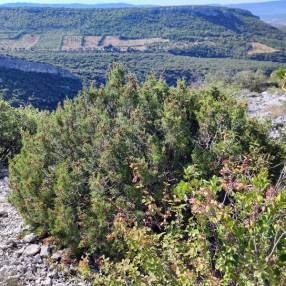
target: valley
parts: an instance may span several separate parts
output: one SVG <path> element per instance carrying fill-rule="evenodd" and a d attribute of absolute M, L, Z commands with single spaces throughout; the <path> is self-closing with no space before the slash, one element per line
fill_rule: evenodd
<path fill-rule="evenodd" d="M 174 85 L 178 78 L 183 78 L 190 84 L 214 77 L 231 76 L 238 72 L 245 70 L 254 71 L 261 70 L 268 75 L 275 69 L 282 66 L 286 61 L 286 34 L 262 21 L 257 17 L 245 10 L 206 6 L 187 6 L 183 7 L 132 7 L 105 9 L 95 9 L 37 7 L 0 7 L 0 55 L 13 57 L 17 60 L 23 60 L 50 65 L 67 71 L 78 77 L 84 86 L 89 86 L 93 81 L 99 85 L 106 82 L 106 71 L 113 62 L 122 62 L 130 72 L 136 74 L 140 81 L 144 80 L 149 73 L 153 72 L 158 76 L 163 76 L 169 84 Z M 61 93 L 67 93 L 68 97 L 76 94 L 75 90 L 71 92 L 64 88 Z"/>
<path fill-rule="evenodd" d="M 153 52 L 145 53 L 139 52 L 133 53 L 129 53 L 101 51 L 72 51 L 68 52 L 62 51 L 48 52 L 40 51 L 36 53 L 29 51 L 11 51 L 8 54 L 14 57 L 43 63 L 49 63 L 63 69 L 67 69 L 73 74 L 79 77 L 85 86 L 89 86 L 94 81 L 98 86 L 106 82 L 106 72 L 113 62 L 119 62 L 124 64 L 129 73 L 134 73 L 140 81 L 144 80 L 148 74 L 153 73 L 166 79 L 169 84 L 175 85 L 178 78 L 184 78 L 189 85 L 198 82 L 202 82 L 206 79 L 211 79 L 221 78 L 225 76 L 232 76 L 241 71 L 254 71 L 261 70 L 269 75 L 274 70 L 285 65 L 278 62 L 223 58 L 205 58 L 193 57 L 182 55 L 174 55 L 162 52 Z"/>
<path fill-rule="evenodd" d="M 31 50 L 35 52 L 40 51 L 46 51 L 103 50 L 111 52 L 117 51 L 124 52 L 162 52 L 192 56 L 205 57 L 235 58 L 254 59 L 248 53 L 251 48 L 251 43 L 256 42 L 262 45 L 266 45 L 273 49 L 273 61 L 280 61 L 279 55 L 284 56 L 286 35 L 277 29 L 263 22 L 250 13 L 244 10 L 219 7 L 199 6 L 179 7 L 129 8 L 121 9 L 81 9 L 49 8 L 0 8 L 0 48 L 3 52 L 8 51 Z"/>

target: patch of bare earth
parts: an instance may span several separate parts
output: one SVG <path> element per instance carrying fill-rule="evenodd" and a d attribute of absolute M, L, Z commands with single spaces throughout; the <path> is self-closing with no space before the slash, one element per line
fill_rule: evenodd
<path fill-rule="evenodd" d="M 276 118 L 280 116 L 285 115 L 286 111 L 286 107 L 285 102 L 284 104 L 276 105 L 271 105 L 266 108 L 266 111 L 270 113 L 273 118 Z"/>
<path fill-rule="evenodd" d="M 64 36 L 63 38 L 61 50 L 67 51 L 68 50 L 78 50 L 82 48 L 83 41 L 83 37 L 81 36 Z"/>
<path fill-rule="evenodd" d="M 134 49 L 143 50 L 147 48 L 150 45 L 158 43 L 164 43 L 169 41 L 170 40 L 159 38 L 154 38 L 134 39 L 121 39 L 118 37 L 111 36 L 107 36 L 104 40 L 103 45 L 105 47 L 112 46 L 123 49 L 133 48 Z"/>
<path fill-rule="evenodd" d="M 268 54 L 273 53 L 281 51 L 280 50 L 273 48 L 261 43 L 257 42 L 252 42 L 251 45 L 251 49 L 252 50 L 248 51 L 248 55 L 263 54 Z"/>
<path fill-rule="evenodd" d="M 84 39 L 84 45 L 83 45 L 85 49 L 95 49 L 99 48 L 99 42 L 102 37 L 100 36 L 85 36 Z"/>
<path fill-rule="evenodd" d="M 91 36 L 69 35 L 62 36 L 61 45 L 60 49 L 63 51 L 72 51 L 90 49 L 101 50 L 107 47 L 112 46 L 121 50 L 122 51 L 126 51 L 130 48 L 141 51 L 147 50 L 149 46 L 156 44 L 165 43 L 170 41 L 159 37 L 150 38 L 136 39 L 121 39 L 120 37 L 112 36 Z M 39 43 L 41 36 L 39 35 L 26 34 L 18 39 L 10 39 L 0 40 L 0 49 L 5 50 L 12 50 L 23 49 L 27 50 L 31 49 Z"/>
<path fill-rule="evenodd" d="M 14 40 L 15 39 L 5 40 L 0 41 L 0 49 L 8 50 L 12 50 L 23 49 L 28 50 L 34 47 L 38 42 L 40 38 L 40 36 L 39 35 L 25 34 L 27 35 L 23 35 L 21 38 Z"/>

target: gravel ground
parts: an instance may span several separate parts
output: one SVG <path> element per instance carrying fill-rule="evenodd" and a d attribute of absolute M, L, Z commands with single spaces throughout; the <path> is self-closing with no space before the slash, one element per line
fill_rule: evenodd
<path fill-rule="evenodd" d="M 91 285 L 88 283 L 83 281 L 76 277 L 72 277 L 66 273 L 55 271 L 55 264 L 49 264 L 47 261 L 47 257 L 52 257 L 55 259 L 60 260 L 60 252 L 52 254 L 48 246 L 42 244 L 42 243 L 34 234 L 28 233 L 29 229 L 24 223 L 21 217 L 18 213 L 15 208 L 10 205 L 7 201 L 9 194 L 7 171 L 0 171 L 0 286 L 22 286 L 26 285 L 33 286 L 62 286 L 66 285 L 73 286 L 82 286 Z M 21 240 L 18 236 L 24 232 L 28 232 Z"/>
<path fill-rule="evenodd" d="M 279 138 L 281 133 L 281 132 L 285 132 L 286 114 L 286 93 L 281 91 L 271 92 L 267 92 L 257 93 L 253 92 L 251 93 L 247 93 L 244 96 L 248 103 L 248 111 L 250 116 L 262 119 L 268 119 L 272 121 L 272 125 L 273 127 L 270 136 L 274 138 Z"/>

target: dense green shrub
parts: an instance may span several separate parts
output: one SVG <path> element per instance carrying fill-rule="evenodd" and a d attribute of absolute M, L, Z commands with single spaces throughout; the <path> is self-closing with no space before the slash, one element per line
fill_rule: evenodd
<path fill-rule="evenodd" d="M 273 71 L 271 75 L 271 79 L 278 85 L 276 86 L 282 87 L 283 84 L 285 79 L 286 73 L 286 69 L 284 68 L 280 68 L 278 69 Z"/>
<path fill-rule="evenodd" d="M 233 84 L 237 84 L 239 88 L 245 88 L 251 90 L 249 91 L 261 92 L 265 90 L 267 88 L 268 78 L 261 70 L 259 70 L 255 72 L 249 71 L 243 71 L 236 74 L 233 79 Z"/>
<path fill-rule="evenodd" d="M 114 230 L 110 237 L 114 240 L 123 240 L 127 246 L 125 257 L 119 262 L 112 261 L 106 257 L 102 257 L 100 261 L 100 271 L 92 275 L 96 285 L 225 285 L 282 285 L 286 278 L 286 246 L 285 217 L 286 191 L 272 187 L 263 159 L 257 166 L 257 161 L 250 157 L 246 157 L 240 161 L 236 162 L 225 161 L 219 176 L 214 176 L 208 180 L 203 179 L 200 173 L 196 171 L 195 166 L 189 166 L 185 171 L 185 178 L 177 186 L 172 193 L 166 193 L 166 205 L 164 209 L 153 203 L 148 204 L 149 213 L 154 219 L 154 214 L 161 215 L 161 223 L 165 231 L 159 234 L 150 231 L 148 227 L 140 227 L 131 223 L 129 218 L 117 216 L 114 221 Z"/>
<path fill-rule="evenodd" d="M 0 168 L 7 164 L 9 158 L 16 154 L 20 151 L 21 145 L 21 132 L 24 131 L 35 132 L 36 127 L 34 119 L 36 115 L 36 111 L 30 108 L 24 109 L 16 109 L 10 106 L 6 101 L 0 100 Z"/>
<path fill-rule="evenodd" d="M 273 77 L 275 79 L 279 80 L 283 80 L 286 74 L 286 72 L 285 68 L 280 68 L 278 69 L 273 71 L 273 74 L 272 72 L 271 77 Z"/>
<path fill-rule="evenodd" d="M 22 151 L 10 164 L 12 194 L 11 200 L 25 218 L 39 233 L 52 235 L 58 238 L 62 244 L 73 248 L 77 255 L 86 254 L 80 265 L 84 273 L 88 273 L 88 261 L 99 270 L 95 278 L 96 285 L 191 285 L 195 282 L 204 285 L 210 285 L 222 280 L 225 284 L 236 279 L 245 279 L 237 274 L 243 263 L 243 257 L 235 257 L 235 251 L 241 246 L 247 262 L 253 253 L 253 247 L 245 245 L 250 230 L 245 227 L 240 230 L 238 223 L 247 224 L 247 217 L 252 215 L 249 201 L 259 189 L 263 194 L 267 185 L 276 180 L 283 157 L 281 148 L 267 138 L 267 129 L 247 117 L 245 105 L 233 99 L 231 89 L 212 86 L 188 90 L 183 81 L 178 81 L 177 87 L 170 87 L 163 81 L 151 76 L 141 86 L 132 74 L 126 78 L 123 69 L 119 64 L 109 74 L 107 84 L 99 89 L 92 87 L 74 100 L 68 100 L 45 120 L 39 121 L 36 135 L 24 134 Z M 223 175 L 217 178 L 227 162 L 239 162 L 249 157 L 250 162 L 245 172 L 233 175 L 241 185 L 243 192 L 236 192 L 235 188 L 229 191 L 223 184 L 230 181 Z M 266 244 L 274 238 L 272 229 L 263 228 L 261 232 L 267 241 L 257 242 L 263 258 L 266 253 Z M 280 207 L 275 205 L 275 211 L 270 213 L 265 208 L 261 212 L 283 227 L 280 221 Z M 257 260 L 257 264 L 243 272 L 247 279 L 250 271 L 267 271 L 267 265 Z M 231 261 L 240 258 L 236 263 L 228 265 L 224 259 L 229 253 Z M 221 242 L 223 234 L 227 235 L 225 243 Z M 252 281 L 264 279 L 255 275 Z M 274 274 L 273 279 L 279 279 L 279 275 Z M 207 209 L 199 212 L 200 206 Z"/>

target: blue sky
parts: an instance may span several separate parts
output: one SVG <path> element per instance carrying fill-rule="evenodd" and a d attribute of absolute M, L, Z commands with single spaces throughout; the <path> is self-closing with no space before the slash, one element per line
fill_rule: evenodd
<path fill-rule="evenodd" d="M 125 0 L 71 0 L 0 0 L 0 3 L 24 2 L 43 3 L 80 3 L 84 4 L 107 3 L 120 3 L 143 4 L 166 5 L 177 5 L 200 4 L 225 4 L 236 3 L 259 2 L 267 2 L 267 0 Z"/>

